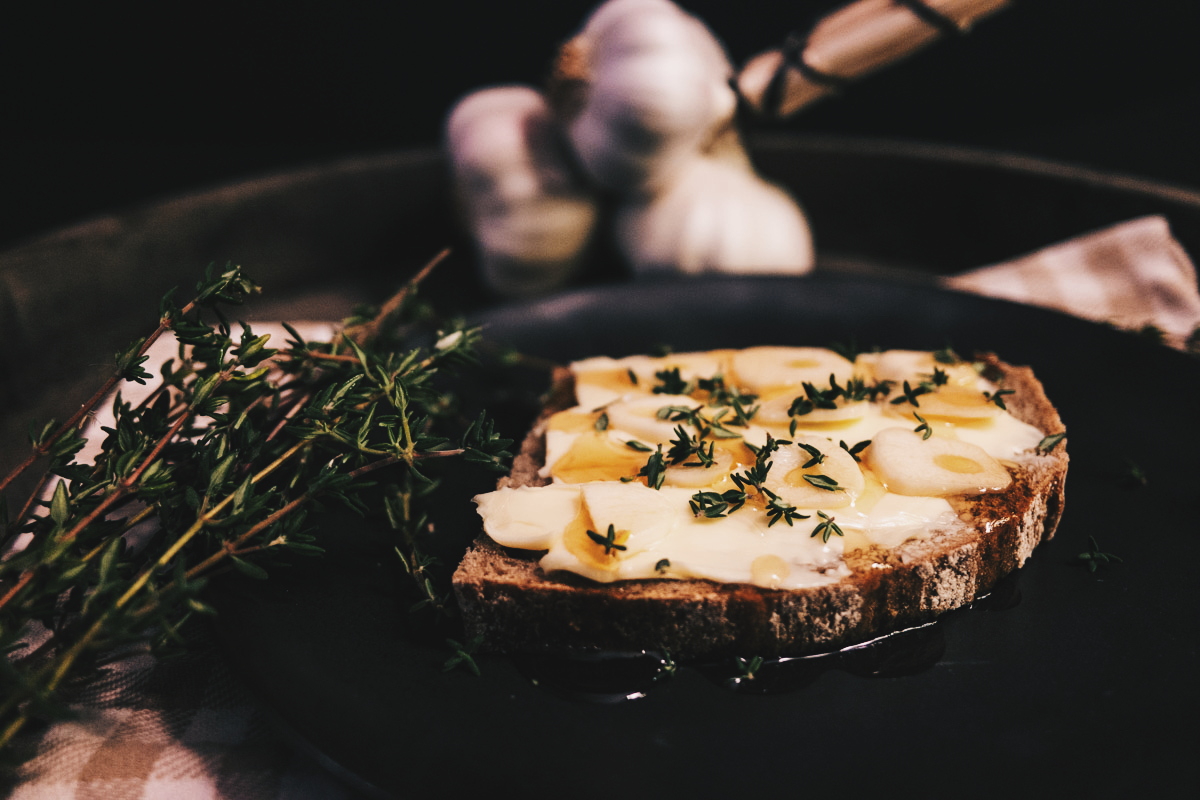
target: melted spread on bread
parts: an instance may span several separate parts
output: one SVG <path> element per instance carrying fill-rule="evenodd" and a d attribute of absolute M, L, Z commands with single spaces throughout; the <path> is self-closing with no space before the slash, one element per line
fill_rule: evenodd
<path fill-rule="evenodd" d="M 549 485 L 499 489 L 475 498 L 488 536 L 503 546 L 545 552 L 539 564 L 544 572 L 568 571 L 600 582 L 650 578 L 703 579 L 791 590 L 837 582 L 865 561 L 886 565 L 888 552 L 909 540 L 962 531 L 964 499 L 1005 492 L 1045 433 L 1006 412 L 1003 388 L 987 380 L 969 363 L 940 364 L 930 352 L 898 351 L 864 354 L 852 362 L 827 349 L 761 347 L 652 357 L 592 358 L 572 364 L 577 405 L 545 420 L 546 459 L 541 471 Z"/>

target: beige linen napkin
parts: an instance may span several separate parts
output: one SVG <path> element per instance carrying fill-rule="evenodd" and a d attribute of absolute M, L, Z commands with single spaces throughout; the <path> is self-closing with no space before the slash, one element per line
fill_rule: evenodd
<path fill-rule="evenodd" d="M 296 754 L 272 733 L 264 712 L 229 672 L 213 646 L 201 647 L 183 659 L 160 663 L 141 651 L 115 660 L 71 701 L 79 717 L 24 738 L 27 759 L 19 770 L 12 800 L 51 798 L 126 798 L 186 800 L 221 797 L 293 799 L 346 796 L 348 792 L 310 758 Z M 1200 324 L 1200 299 L 1194 267 L 1162 217 L 1143 217 L 1083 236 L 1004 263 L 980 268 L 943 281 L 948 287 L 1054 308 L 1094 320 L 1136 329 L 1151 324 L 1162 330 L 1173 345 L 1181 346 Z"/>
<path fill-rule="evenodd" d="M 1195 267 L 1178 241 L 1173 238 L 1167 220 L 1157 215 L 1131 220 L 1051 246 L 1015 260 L 975 269 L 944 280 L 944 286 L 1055 309 L 1091 320 L 1136 330 L 1152 325 L 1162 331 L 1168 344 L 1183 348 L 1200 325 L 1200 295 Z"/>

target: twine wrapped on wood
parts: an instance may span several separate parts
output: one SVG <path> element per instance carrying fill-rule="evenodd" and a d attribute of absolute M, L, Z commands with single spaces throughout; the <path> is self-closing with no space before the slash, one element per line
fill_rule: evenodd
<path fill-rule="evenodd" d="M 859 0 L 822 18 L 806 36 L 791 35 L 782 47 L 766 51 L 749 60 L 737 77 L 738 90 L 752 108 L 769 116 L 787 116 L 839 89 L 843 85 L 911 55 L 944 36 L 965 32 L 977 21 L 1010 5 L 1012 0 Z"/>

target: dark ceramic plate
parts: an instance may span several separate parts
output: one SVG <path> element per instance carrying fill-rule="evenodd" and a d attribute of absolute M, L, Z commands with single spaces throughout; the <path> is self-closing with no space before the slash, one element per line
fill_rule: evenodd
<path fill-rule="evenodd" d="M 555 674 L 503 657 L 480 657 L 481 678 L 460 669 L 444 674 L 445 648 L 408 633 L 406 608 L 385 543 L 367 528 L 348 526 L 338 531 L 319 573 L 304 567 L 226 596 L 220 627 L 227 654 L 297 740 L 370 792 L 408 796 L 420 787 L 442 797 L 509 789 L 537 796 L 741 796 L 906 794 L 984 796 L 1070 792 L 1072 796 L 1155 794 L 1181 784 L 1197 744 L 1197 585 L 1200 466 L 1200 363 L 1141 339 L 1043 310 L 905 283 L 826 277 L 803 280 L 711 279 L 584 290 L 536 304 L 494 310 L 481 317 L 493 338 L 552 359 L 638 352 L 660 341 L 679 348 L 841 342 L 898 347 L 994 350 L 1008 361 L 1033 365 L 1068 425 L 1071 457 L 1065 518 L 1055 539 L 1039 548 L 998 602 L 954 613 L 936 626 L 893 639 L 886 646 L 810 662 L 791 677 L 780 667 L 781 691 L 755 695 L 728 689 L 721 674 L 685 666 L 635 700 L 601 703 L 555 687 Z M 1076 556 L 1091 547 L 1089 537 L 1121 559 L 1091 573 Z M 468 516 L 445 534 L 460 546 L 475 534 Z M 1145 483 L 1129 476 L 1136 464 Z"/>

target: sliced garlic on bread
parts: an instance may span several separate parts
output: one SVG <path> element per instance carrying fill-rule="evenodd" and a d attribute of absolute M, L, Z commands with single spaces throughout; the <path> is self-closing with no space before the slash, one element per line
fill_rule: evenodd
<path fill-rule="evenodd" d="M 829 387 L 831 374 L 840 384 L 848 381 L 854 376 L 854 363 L 833 351 L 823 348 L 762 346 L 749 348 L 737 352 L 731 359 L 731 374 L 738 384 L 754 392 L 763 393 L 783 387 L 802 387 L 805 382 L 818 387 Z"/>
<path fill-rule="evenodd" d="M 857 461 L 841 446 L 829 439 L 817 436 L 797 436 L 792 444 L 782 446 L 772 455 L 772 465 L 766 486 L 789 503 L 803 509 L 834 509 L 850 505 L 865 489 L 865 478 Z"/>
<path fill-rule="evenodd" d="M 927 439 L 915 431 L 904 428 L 893 427 L 877 431 L 866 453 L 866 461 L 889 491 L 902 495 L 940 497 L 977 494 L 1002 490 L 1011 483 L 1011 477 L 1005 468 L 982 448 L 968 442 L 935 436 Z"/>

